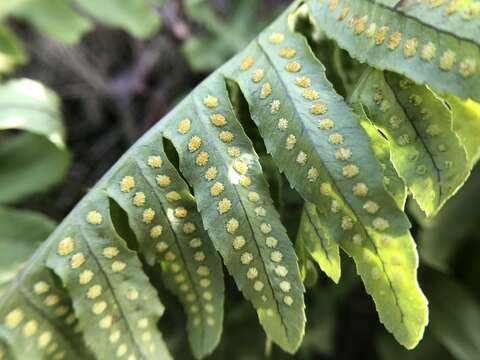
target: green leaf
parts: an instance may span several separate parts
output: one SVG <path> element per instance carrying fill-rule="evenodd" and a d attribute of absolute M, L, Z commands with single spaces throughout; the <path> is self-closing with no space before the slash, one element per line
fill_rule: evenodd
<path fill-rule="evenodd" d="M 291 185 L 308 201 L 313 203 L 321 215 L 332 219 L 336 226 L 330 229 L 332 235 L 354 259 L 367 291 L 374 299 L 380 319 L 395 336 L 400 343 L 409 348 L 414 347 L 421 338 L 427 321 L 427 303 L 417 284 L 416 272 L 418 261 L 413 240 L 409 232 L 410 224 L 384 186 L 383 173 L 370 147 L 368 137 L 345 103 L 335 92 L 325 76 L 324 68 L 312 54 L 304 39 L 289 28 L 286 17 L 281 17 L 242 53 L 230 62 L 226 71 L 228 76 L 236 80 L 249 104 L 252 117 L 258 127 L 267 148 L 280 170 L 284 172 Z"/>
<path fill-rule="evenodd" d="M 459 284 L 441 273 L 434 271 L 429 271 L 425 281 L 425 289 L 430 301 L 431 320 L 429 325 L 432 333 L 451 353 L 456 359 L 465 360 L 476 359 L 480 353 L 480 307 L 477 300 L 465 289 Z M 456 306 L 451 306 L 453 302 Z"/>
<path fill-rule="evenodd" d="M 0 204 L 16 202 L 36 193 L 46 190 L 62 181 L 68 168 L 70 161 L 69 155 L 67 151 L 59 149 L 48 140 L 42 136 L 27 133 L 16 136 L 0 146 Z"/>
<path fill-rule="evenodd" d="M 452 119 L 452 113 L 438 97 L 425 86 L 416 85 L 407 79 L 391 73 L 384 73 L 377 71 L 369 71 L 361 80 L 352 98 L 359 101 L 367 107 L 369 116 L 374 123 L 387 138 L 390 144 L 391 159 L 398 173 L 402 177 L 418 203 L 427 216 L 435 214 L 466 180 L 470 171 L 464 147 L 453 130 Z"/>
<path fill-rule="evenodd" d="M 140 38 L 147 38 L 153 35 L 158 29 L 160 25 L 160 17 L 155 12 L 152 6 L 148 1 L 142 0 L 122 0 L 121 2 L 114 0 L 74 0 L 77 6 L 101 22 L 110 26 L 119 27 L 124 29 L 134 36 Z"/>
<path fill-rule="evenodd" d="M 54 230 L 55 224 L 52 220 L 45 216 L 35 212 L 24 210 L 16 210 L 4 207 L 0 207 L 0 288 L 3 288 L 12 279 L 23 264 L 33 253 L 41 242 L 47 238 L 50 233 Z"/>
<path fill-rule="evenodd" d="M 0 23 L 0 74 L 8 73 L 12 71 L 16 66 L 24 64 L 26 60 L 27 56 L 21 43 L 17 37 L 4 25 Z"/>
<path fill-rule="evenodd" d="M 109 181 L 108 193 L 110 197 L 117 201 L 128 215 L 131 227 L 140 245 L 140 252 L 152 266 L 157 261 L 162 267 L 164 280 L 168 287 L 182 302 L 188 317 L 188 333 L 192 351 L 198 359 L 212 352 L 219 342 L 222 330 L 224 293 L 223 272 L 221 261 L 213 245 L 203 229 L 201 219 L 196 209 L 196 204 L 186 184 L 166 157 L 161 141 L 157 140 L 135 150 L 122 164 Z M 210 271 L 206 276 L 201 270 L 206 268 Z"/>
<path fill-rule="evenodd" d="M 304 207 L 296 242 L 296 246 L 303 246 L 317 263 L 325 274 L 337 284 L 341 275 L 340 257 L 339 254 L 339 248 L 337 244 L 331 237 L 328 229 L 328 225 L 324 223 L 322 218 L 318 215 L 315 205 L 307 202 Z"/>
<path fill-rule="evenodd" d="M 110 358 L 114 353 L 116 357 L 133 356 L 146 359 L 171 359 L 156 324 L 164 309 L 155 290 L 142 270 L 142 266 L 135 253 L 128 249 L 123 239 L 119 237 L 111 221 L 109 210 L 109 204 L 105 189 L 100 188 L 89 194 L 82 202 L 57 229 L 48 243 L 53 249 L 48 254 L 47 264 L 59 276 L 72 299 L 76 314 L 79 320 L 79 328 L 83 333 L 87 345 L 98 358 Z"/>
<path fill-rule="evenodd" d="M 236 281 L 238 287 L 253 304 L 268 337 L 286 351 L 293 352 L 297 349 L 303 336 L 305 320 L 304 313 L 303 289 L 293 248 L 271 200 L 258 158 L 233 112 L 223 77 L 218 73 L 206 80 L 165 122 L 165 136 L 171 140 L 179 153 L 181 170 L 193 188 L 204 225 L 217 249 L 221 254 L 228 269 Z"/>
<path fill-rule="evenodd" d="M 480 104 L 475 102 L 472 100 L 463 100 L 451 95 L 446 95 L 444 98 L 452 109 L 453 117 L 453 128 L 455 132 L 464 146 L 467 154 L 468 163 L 470 168 L 477 162 L 480 157 L 480 146 L 478 140 L 480 133 Z"/>
<path fill-rule="evenodd" d="M 16 17 L 28 21 L 39 31 L 45 34 L 51 38 L 62 43 L 69 44 L 73 44 L 79 41 L 84 34 L 92 29 L 92 24 L 88 19 L 83 17 L 74 11 L 69 0 L 36 0 L 34 1 L 25 1 L 16 6 L 12 9 L 11 14 Z"/>
<path fill-rule="evenodd" d="M 479 46 L 477 34 L 480 21 L 479 14 L 463 19 L 460 11 L 451 13 L 447 10 L 462 2 L 443 2 L 444 6 L 431 8 L 419 1 L 408 1 L 408 6 L 403 6 L 401 11 L 393 10 L 394 0 L 384 2 L 368 0 L 309 0 L 308 4 L 316 26 L 337 42 L 339 46 L 347 50 L 352 57 L 382 70 L 391 70 L 405 75 L 419 83 L 426 83 L 440 93 L 448 92 L 462 98 L 480 99 L 480 79 Z M 472 2 L 472 9 L 479 6 Z M 410 11 L 414 12 L 415 16 L 410 16 Z"/>
<path fill-rule="evenodd" d="M 38 82 L 27 79 L 16 79 L 8 81 L 0 86 L 0 130 L 16 129 L 21 130 L 25 130 L 36 134 L 43 135 L 59 148 L 65 147 L 65 131 L 60 111 L 60 101 L 56 94 L 45 86 Z"/>

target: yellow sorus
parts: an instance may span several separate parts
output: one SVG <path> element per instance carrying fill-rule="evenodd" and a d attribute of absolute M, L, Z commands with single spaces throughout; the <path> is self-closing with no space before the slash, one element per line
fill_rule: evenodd
<path fill-rule="evenodd" d="M 342 134 L 338 133 L 334 133 L 330 135 L 328 139 L 331 144 L 336 145 L 342 144 L 344 142 L 344 138 Z"/>
<path fill-rule="evenodd" d="M 182 229 L 185 234 L 191 234 L 195 232 L 196 230 L 196 225 L 194 223 L 190 222 L 186 222 L 185 224 L 184 222 Z"/>
<path fill-rule="evenodd" d="M 221 127 L 226 125 L 226 120 L 224 116 L 221 114 L 219 113 L 215 113 L 210 116 L 210 120 L 214 126 Z"/>
<path fill-rule="evenodd" d="M 47 282 L 43 281 L 40 281 L 36 283 L 35 284 L 33 287 L 34 292 L 38 295 L 41 295 L 46 293 L 50 290 L 50 286 Z"/>
<path fill-rule="evenodd" d="M 367 36 L 368 38 L 372 38 L 375 34 L 376 30 L 376 25 L 377 24 L 374 23 L 370 24 L 367 30 Z"/>
<path fill-rule="evenodd" d="M 48 295 L 44 300 L 44 304 L 49 307 L 57 305 L 60 301 L 60 299 L 58 295 L 52 294 L 54 295 Z"/>
<path fill-rule="evenodd" d="M 202 144 L 202 139 L 198 136 L 195 136 L 191 137 L 188 143 L 187 147 L 190 152 L 193 152 L 199 149 Z"/>
<path fill-rule="evenodd" d="M 439 66 L 441 70 L 447 71 L 451 70 L 456 60 L 456 53 L 451 50 L 447 50 L 441 55 Z"/>
<path fill-rule="evenodd" d="M 285 146 L 287 150 L 292 150 L 295 146 L 297 141 L 295 135 L 291 134 L 289 134 L 286 140 L 286 146 Z"/>
<path fill-rule="evenodd" d="M 368 21 L 368 16 L 366 15 L 356 21 L 355 26 L 355 33 L 358 35 L 364 32 L 366 28 L 366 25 Z"/>
<path fill-rule="evenodd" d="M 254 61 L 252 57 L 250 56 L 246 56 L 242 61 L 240 65 L 240 69 L 243 71 L 245 71 L 251 68 L 251 67 L 254 63 Z"/>
<path fill-rule="evenodd" d="M 382 231 L 387 229 L 388 228 L 389 228 L 389 221 L 383 218 L 379 217 L 373 220 L 372 224 L 375 229 L 378 230 Z"/>
<path fill-rule="evenodd" d="M 475 60 L 471 58 L 467 58 L 460 63 L 459 70 L 459 72 L 463 78 L 468 78 L 474 75 L 477 69 L 477 64 Z"/>
<path fill-rule="evenodd" d="M 296 53 L 296 50 L 292 48 L 282 48 L 279 52 L 279 56 L 283 58 L 288 59 L 295 57 Z"/>
<path fill-rule="evenodd" d="M 243 187 L 247 187 L 251 185 L 252 181 L 250 177 L 249 176 L 241 175 L 240 178 L 239 182 Z"/>
<path fill-rule="evenodd" d="M 203 166 L 207 165 L 209 160 L 209 156 L 208 152 L 202 151 L 197 156 L 195 161 L 197 166 Z"/>
<path fill-rule="evenodd" d="M 119 261 L 114 261 L 111 266 L 113 272 L 118 273 L 116 272 L 120 272 L 124 270 L 126 266 L 126 263 Z"/>
<path fill-rule="evenodd" d="M 347 231 L 352 229 L 353 227 L 353 222 L 352 218 L 351 218 L 347 216 L 343 216 L 342 219 L 341 226 L 343 230 Z"/>
<path fill-rule="evenodd" d="M 258 193 L 256 192 L 249 192 L 248 197 L 249 201 L 253 202 L 254 203 L 258 202 L 260 199 L 260 197 Z"/>
<path fill-rule="evenodd" d="M 191 123 L 190 119 L 186 118 L 182 120 L 178 123 L 177 130 L 180 134 L 184 134 L 188 133 L 191 127 Z"/>
<path fill-rule="evenodd" d="M 242 236 L 238 236 L 233 240 L 232 245 L 235 250 L 239 250 L 243 248 L 246 242 L 245 238 Z"/>
<path fill-rule="evenodd" d="M 221 131 L 218 136 L 221 141 L 227 143 L 231 143 L 229 142 L 233 141 L 234 137 L 233 133 L 229 131 Z"/>
<path fill-rule="evenodd" d="M 331 12 L 333 12 L 337 7 L 339 3 L 339 0 L 329 0 L 328 3 L 328 10 Z"/>
<path fill-rule="evenodd" d="M 112 332 L 110 336 L 109 337 L 109 342 L 113 344 L 117 342 L 118 342 L 119 339 L 121 335 L 120 331 L 117 330 L 117 331 Z"/>
<path fill-rule="evenodd" d="M 139 296 L 139 292 L 134 288 L 132 288 L 128 290 L 126 295 L 127 299 L 133 301 L 133 300 L 137 300 Z"/>
<path fill-rule="evenodd" d="M 195 253 L 193 257 L 195 261 L 199 262 L 203 262 L 204 261 L 206 257 L 203 251 L 199 251 Z"/>
<path fill-rule="evenodd" d="M 314 115 L 321 115 L 326 113 L 327 111 L 327 106 L 324 104 L 319 102 L 314 104 L 313 104 L 310 109 L 310 113 Z"/>
<path fill-rule="evenodd" d="M 24 318 L 24 314 L 22 310 L 17 308 L 8 313 L 6 317 L 5 318 L 4 323 L 7 328 L 12 329 L 16 328 L 23 320 Z"/>
<path fill-rule="evenodd" d="M 84 255 L 82 254 L 84 253 L 76 253 L 75 256 L 74 254 L 70 260 L 70 265 L 72 269 L 74 269 L 78 268 L 84 264 L 86 260 Z"/>
<path fill-rule="evenodd" d="M 291 290 L 291 286 L 290 282 L 286 281 L 281 281 L 279 285 L 281 290 L 284 292 L 289 292 Z"/>
<path fill-rule="evenodd" d="M 144 205 L 145 203 L 146 198 L 144 193 L 142 192 L 138 192 L 136 193 L 135 193 L 132 199 L 132 202 L 135 206 L 139 207 Z M 157 177 L 157 183 L 160 181 L 158 180 L 160 175 L 158 176 Z"/>
<path fill-rule="evenodd" d="M 387 26 L 382 26 L 376 31 L 375 36 L 375 41 L 376 45 L 382 45 L 385 40 L 386 34 L 388 33 L 389 29 L 389 27 Z"/>
<path fill-rule="evenodd" d="M 260 68 L 254 71 L 251 78 L 253 82 L 257 83 L 261 81 L 264 77 L 265 73 L 264 69 Z"/>
<path fill-rule="evenodd" d="M 305 76 L 300 76 L 302 77 L 297 77 L 295 80 L 295 84 L 300 87 L 303 88 L 308 88 L 311 84 L 311 79 Z"/>
<path fill-rule="evenodd" d="M 246 252 L 241 255 L 240 260 L 242 264 L 246 265 L 250 264 L 253 260 L 253 255 L 251 253 L 247 252 Z"/>
<path fill-rule="evenodd" d="M 188 210 L 183 207 L 176 207 L 174 211 L 174 213 L 175 217 L 180 218 L 185 218 L 188 214 Z"/>
<path fill-rule="evenodd" d="M 275 248 L 277 246 L 278 242 L 278 240 L 274 237 L 270 236 L 266 238 L 266 243 L 267 247 L 271 248 Z"/>
<path fill-rule="evenodd" d="M 241 151 L 239 147 L 228 147 L 227 151 L 230 156 L 233 157 L 237 157 L 241 155 Z"/>
<path fill-rule="evenodd" d="M 266 216 L 266 212 L 265 208 L 261 207 L 256 207 L 254 211 L 255 211 L 256 215 L 260 217 L 264 217 Z"/>
<path fill-rule="evenodd" d="M 162 158 L 159 156 L 149 156 L 147 160 L 147 165 L 152 168 L 156 169 L 161 168 L 161 167 L 163 163 Z"/>
<path fill-rule="evenodd" d="M 324 130 L 329 130 L 335 127 L 335 123 L 332 119 L 328 118 L 327 118 L 320 120 L 318 124 L 319 129 Z"/>
<path fill-rule="evenodd" d="M 300 71 L 302 67 L 299 63 L 295 62 L 289 62 L 284 66 L 285 70 L 292 73 L 296 73 Z"/>
<path fill-rule="evenodd" d="M 305 99 L 310 100 L 317 100 L 319 97 L 319 95 L 317 91 L 313 89 L 308 89 L 304 91 L 302 95 Z"/>
<path fill-rule="evenodd" d="M 82 285 L 88 284 L 92 279 L 94 274 L 93 273 L 91 270 L 85 270 L 81 272 L 79 276 L 79 283 Z"/>
<path fill-rule="evenodd" d="M 197 238 L 195 238 L 190 241 L 189 246 L 193 248 L 198 248 L 202 246 L 202 242 L 201 239 Z"/>
<path fill-rule="evenodd" d="M 274 32 L 270 35 L 269 40 L 272 44 L 279 44 L 284 41 L 284 33 Z"/>
<path fill-rule="evenodd" d="M 308 170 L 307 175 L 307 179 L 311 182 L 313 182 L 318 178 L 319 174 L 318 170 L 314 167 L 312 167 Z"/>
<path fill-rule="evenodd" d="M 330 183 L 325 182 L 320 185 L 320 192 L 321 194 L 326 196 L 331 194 L 332 192 L 332 187 Z"/>
<path fill-rule="evenodd" d="M 399 45 L 401 41 L 402 34 L 399 32 L 393 32 L 390 36 L 388 40 L 387 45 L 388 49 L 392 51 L 396 49 Z"/>
<path fill-rule="evenodd" d="M 342 170 L 342 175 L 347 178 L 352 178 L 358 175 L 359 173 L 359 169 L 356 165 L 352 164 L 347 164 L 349 165 L 344 166 Z"/>
<path fill-rule="evenodd" d="M 37 331 L 38 327 L 38 323 L 34 320 L 29 320 L 24 326 L 22 331 L 24 336 L 26 337 L 30 337 L 34 335 Z"/>
<path fill-rule="evenodd" d="M 351 157 L 352 153 L 350 149 L 346 148 L 338 148 L 336 151 L 335 155 L 337 160 L 347 160 Z"/>
<path fill-rule="evenodd" d="M 284 303 L 288 306 L 291 306 L 293 303 L 293 298 L 290 296 L 288 295 L 283 298 Z"/>
<path fill-rule="evenodd" d="M 263 234 L 268 234 L 272 231 L 272 227 L 271 224 L 267 223 L 263 223 L 260 225 L 260 229 Z"/>
<path fill-rule="evenodd" d="M 166 242 L 162 241 L 161 240 L 158 244 L 157 242 L 156 248 L 158 252 L 162 252 L 166 251 L 169 247 L 169 246 Z"/>
<path fill-rule="evenodd" d="M 216 178 L 218 174 L 216 167 L 212 167 L 208 168 L 204 175 L 206 180 L 210 181 Z"/>
<path fill-rule="evenodd" d="M 155 217 L 155 212 L 153 209 L 149 208 L 145 210 L 144 209 L 142 216 L 142 222 L 146 224 L 150 224 L 153 220 Z"/>
<path fill-rule="evenodd" d="M 47 331 L 44 331 L 39 337 L 37 341 L 37 344 L 40 349 L 43 349 L 47 347 L 51 340 L 52 336 L 51 332 Z"/>
<path fill-rule="evenodd" d="M 177 192 L 175 191 L 171 191 L 167 193 L 166 196 L 165 196 L 168 202 L 175 202 L 181 199 L 181 195 Z"/>
<path fill-rule="evenodd" d="M 234 160 L 233 163 L 233 167 L 236 172 L 242 175 L 244 175 L 248 170 L 248 165 L 244 162 L 240 160 Z"/>
<path fill-rule="evenodd" d="M 196 272 L 197 272 L 198 275 L 203 276 L 209 276 L 210 274 L 210 269 L 206 266 L 202 265 L 198 267 Z"/>
<path fill-rule="evenodd" d="M 117 247 L 109 246 L 111 247 L 105 247 L 103 250 L 103 256 L 106 258 L 110 259 L 117 256 L 119 253 L 119 251 Z"/>
<path fill-rule="evenodd" d="M 278 263 L 282 261 L 283 257 L 283 255 L 280 251 L 276 250 L 270 254 L 270 259 L 274 262 Z"/>
<path fill-rule="evenodd" d="M 272 101 L 270 105 L 270 112 L 273 116 L 273 114 L 277 114 L 280 110 L 281 102 L 277 99 L 276 99 Z"/>
<path fill-rule="evenodd" d="M 363 239 L 361 235 L 359 234 L 355 234 L 352 238 L 353 243 L 358 246 L 363 244 Z"/>
<path fill-rule="evenodd" d="M 65 238 L 61 240 L 58 244 L 57 248 L 57 252 L 60 256 L 64 256 L 68 255 L 72 252 L 73 252 L 75 245 L 74 239 L 70 237 L 65 237 Z"/>
<path fill-rule="evenodd" d="M 285 266 L 281 265 L 279 265 L 275 267 L 275 271 L 276 275 L 280 277 L 284 277 L 287 276 L 288 272 L 288 270 Z"/>
<path fill-rule="evenodd" d="M 229 199 L 225 198 L 221 199 L 223 200 L 220 200 L 217 206 L 217 209 L 220 215 L 224 214 L 230 210 L 231 208 L 231 202 Z"/>
<path fill-rule="evenodd" d="M 254 290 L 258 292 L 262 291 L 262 290 L 264 287 L 264 283 L 260 281 L 256 280 L 253 286 Z"/>
<path fill-rule="evenodd" d="M 335 200 L 334 199 L 331 203 L 330 210 L 333 213 L 338 213 L 340 210 L 340 204 Z"/>
<path fill-rule="evenodd" d="M 149 320 L 146 318 L 142 318 L 137 321 L 137 327 L 140 329 L 145 329 L 147 328 L 149 324 Z"/>
<path fill-rule="evenodd" d="M 304 166 L 306 163 L 308 159 L 308 157 L 305 152 L 301 151 L 297 154 L 296 161 L 299 165 Z"/>
<path fill-rule="evenodd" d="M 101 314 L 105 311 L 107 307 L 107 303 L 105 301 L 101 301 L 96 303 L 92 306 L 92 313 L 96 315 L 100 315 Z"/>
<path fill-rule="evenodd" d="M 87 214 L 86 218 L 87 222 L 93 225 L 100 225 L 102 222 L 102 215 L 97 211 L 89 211 Z"/>
<path fill-rule="evenodd" d="M 461 0 L 452 0 L 448 5 L 445 10 L 444 13 L 445 16 L 449 16 L 457 12 L 462 2 Z"/>
<path fill-rule="evenodd" d="M 364 204 L 363 209 L 365 209 L 368 213 L 372 214 L 374 214 L 379 210 L 379 206 L 376 202 L 369 200 Z"/>
<path fill-rule="evenodd" d="M 124 176 L 120 182 L 120 190 L 125 193 L 129 192 L 129 191 L 135 187 L 135 180 L 133 176 Z"/>
<path fill-rule="evenodd" d="M 239 223 L 237 219 L 233 218 L 232 218 L 228 220 L 226 224 L 226 229 L 228 233 L 233 234 L 235 233 L 239 226 Z"/>
<path fill-rule="evenodd" d="M 210 191 L 211 195 L 215 197 L 219 195 L 223 192 L 224 188 L 224 185 L 221 183 L 219 182 L 215 182 L 210 189 Z"/>
<path fill-rule="evenodd" d="M 112 325 L 113 319 L 111 315 L 107 315 L 99 321 L 99 327 L 102 329 L 109 329 Z M 118 355 L 118 350 L 117 353 Z"/>
<path fill-rule="evenodd" d="M 421 55 L 420 56 L 423 61 L 429 62 L 435 57 L 436 53 L 436 45 L 431 42 L 428 43 L 422 47 Z"/>
<path fill-rule="evenodd" d="M 272 88 L 271 84 L 267 82 L 268 83 L 263 84 L 260 94 L 260 98 L 263 99 L 267 98 L 271 93 L 272 92 Z"/>
<path fill-rule="evenodd" d="M 218 98 L 215 97 L 211 95 L 207 95 L 203 100 L 204 105 L 209 108 L 216 108 L 218 105 Z"/>
<path fill-rule="evenodd" d="M 337 21 L 343 21 L 348 15 L 350 9 L 349 6 L 344 6 L 341 11 L 337 18 Z"/>
<path fill-rule="evenodd" d="M 251 280 L 252 280 L 258 277 L 258 270 L 254 267 L 252 267 L 248 269 L 247 274 L 247 278 Z"/>
<path fill-rule="evenodd" d="M 415 56 L 415 55 L 417 51 L 418 42 L 416 38 L 411 38 L 406 41 L 404 45 L 403 52 L 405 58 L 409 58 Z"/>
<path fill-rule="evenodd" d="M 98 297 L 102 294 L 102 286 L 97 284 L 90 287 L 87 292 L 87 298 L 92 299 L 94 299 Z"/>

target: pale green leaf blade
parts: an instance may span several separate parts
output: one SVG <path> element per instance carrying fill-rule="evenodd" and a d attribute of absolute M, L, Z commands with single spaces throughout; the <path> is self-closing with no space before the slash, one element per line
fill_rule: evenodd
<path fill-rule="evenodd" d="M 10 73 L 16 66 L 24 64 L 26 60 L 27 56 L 21 43 L 14 33 L 10 31 L 6 25 L 0 23 L 0 74 Z"/>
<path fill-rule="evenodd" d="M 341 275 L 340 257 L 338 244 L 332 239 L 327 226 L 317 212 L 315 205 L 306 202 L 303 212 L 297 237 L 297 243 L 301 243 L 316 262 L 324 273 L 336 283 L 338 283 Z"/>
<path fill-rule="evenodd" d="M 34 1 L 25 1 L 20 3 L 11 10 L 11 15 L 29 22 L 39 31 L 45 34 L 51 38 L 62 43 L 69 44 L 73 44 L 79 41 L 84 34 L 93 28 L 91 22 L 86 18 L 74 11 L 69 0 L 36 0 Z"/>
<path fill-rule="evenodd" d="M 0 206 L 0 289 L 2 289 L 16 274 L 19 269 L 28 259 L 42 241 L 44 241 L 55 228 L 55 223 L 49 218 L 39 213 L 25 210 L 17 210 Z"/>
<path fill-rule="evenodd" d="M 383 174 L 371 148 L 367 136 L 354 116 L 326 79 L 323 66 L 313 56 L 304 38 L 289 29 L 286 17 L 281 17 L 242 53 L 231 61 L 226 70 L 228 76 L 236 80 L 249 104 L 253 119 L 257 125 L 268 149 L 280 170 L 284 172 L 292 186 L 308 201 L 314 203 L 321 215 L 333 217 L 337 227 L 331 229 L 333 236 L 354 259 L 368 293 L 372 294 L 381 321 L 400 343 L 409 348 L 414 347 L 422 337 L 427 320 L 427 303 L 417 283 L 418 258 L 413 240 L 409 232 L 410 223 L 383 185 Z"/>
<path fill-rule="evenodd" d="M 391 70 L 405 75 L 419 83 L 426 83 L 440 93 L 448 92 L 463 98 L 471 98 L 477 101 L 480 99 L 480 48 L 477 40 L 473 41 L 470 37 L 478 33 L 479 16 L 475 16 L 471 21 L 476 30 L 467 37 L 462 29 L 462 21 L 456 17 L 451 19 L 432 17 L 432 9 L 427 8 L 419 10 L 419 16 L 413 18 L 373 0 L 309 0 L 308 4 L 316 26 L 332 38 L 354 58 L 372 65 L 381 70 Z M 450 25 L 441 25 L 448 21 Z"/>
<path fill-rule="evenodd" d="M 147 359 L 171 359 L 156 324 L 164 310 L 155 290 L 142 270 L 142 266 L 135 253 L 128 249 L 123 239 L 118 236 L 111 221 L 108 200 L 105 190 L 100 189 L 88 195 L 60 226 L 49 240 L 53 250 L 49 252 L 47 263 L 62 280 L 73 301 L 75 313 L 79 320 L 79 328 L 83 334 L 88 347 L 99 358 L 130 356 Z"/>
<path fill-rule="evenodd" d="M 68 152 L 64 149 L 60 149 L 42 136 L 27 133 L 16 136 L 0 146 L 0 203 L 12 203 L 23 199 L 32 194 L 46 190 L 62 181 L 70 163 L 70 157 Z"/>
<path fill-rule="evenodd" d="M 466 150 L 468 162 L 470 167 L 473 167 L 480 157 L 480 145 L 478 140 L 480 136 L 480 104 L 471 100 L 463 100 L 451 95 L 446 95 L 444 98 L 452 109 L 453 117 L 453 128 Z"/>
<path fill-rule="evenodd" d="M 438 97 L 426 87 L 421 85 L 416 85 L 407 79 L 391 73 L 384 73 L 377 71 L 369 71 L 362 79 L 353 96 L 356 100 L 361 102 L 368 110 L 368 114 L 373 122 L 385 135 L 389 141 L 392 161 L 398 173 L 405 181 L 415 199 L 428 216 L 436 213 L 443 205 L 458 189 L 468 177 L 470 170 L 464 147 L 453 130 L 452 113 Z"/>
<path fill-rule="evenodd" d="M 305 320 L 304 311 L 303 288 L 293 247 L 274 207 L 256 154 L 233 112 L 227 92 L 224 78 L 217 72 L 199 87 L 168 120 L 165 134 L 174 144 L 180 156 L 180 168 L 193 188 L 204 225 L 217 249 L 221 254 L 229 271 L 235 279 L 238 287 L 253 304 L 268 337 L 286 351 L 293 352 L 297 349 L 303 336 Z"/>
<path fill-rule="evenodd" d="M 160 17 L 155 11 L 152 4 L 144 0 L 122 0 L 121 2 L 114 0 L 75 0 L 75 4 L 80 8 L 101 22 L 111 26 L 123 28 L 132 35 L 139 38 L 148 38 L 160 27 Z"/>
<path fill-rule="evenodd" d="M 218 344 L 222 332 L 224 293 L 223 270 L 219 256 L 203 228 L 200 216 L 197 211 L 195 201 L 190 193 L 187 185 L 165 155 L 161 139 L 155 135 L 151 140 L 134 151 L 110 179 L 108 189 L 109 196 L 117 201 L 128 215 L 131 227 L 140 245 L 140 252 L 152 266 L 157 261 L 163 269 L 163 277 L 166 284 L 182 303 L 188 318 L 188 333 L 192 351 L 199 359 L 212 352 Z M 208 269 L 209 274 L 199 273 L 199 269 Z"/>

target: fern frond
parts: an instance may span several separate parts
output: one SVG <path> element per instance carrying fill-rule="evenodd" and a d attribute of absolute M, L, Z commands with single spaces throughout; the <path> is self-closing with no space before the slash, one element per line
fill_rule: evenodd
<path fill-rule="evenodd" d="M 435 214 L 465 181 L 470 172 L 464 147 L 453 130 L 452 119 L 452 113 L 446 106 L 443 101 L 425 86 L 417 85 L 405 78 L 394 74 L 371 70 L 366 73 L 352 97 L 353 101 L 360 101 L 368 110 L 368 114 L 373 123 L 388 137 L 392 161 L 398 173 L 405 181 L 415 199 L 428 216 Z"/>
<path fill-rule="evenodd" d="M 392 0 L 377 1 L 369 0 L 309 0 L 308 4 L 317 27 L 325 32 L 327 36 L 332 38 L 354 58 L 383 70 L 391 70 L 405 75 L 419 83 L 427 83 L 435 90 L 441 93 L 448 92 L 463 98 L 471 98 L 479 102 L 480 96 L 480 65 L 478 61 L 480 54 L 480 48 L 477 36 L 480 24 L 480 18 L 477 4 L 470 2 L 442 2 L 439 7 L 437 2 L 421 1 L 413 1 L 399 11 L 393 8 L 396 2 Z"/>
<path fill-rule="evenodd" d="M 280 170 L 284 172 L 291 185 L 325 217 L 331 217 L 335 226 L 330 229 L 332 235 L 354 259 L 367 290 L 373 296 L 381 320 L 389 331 L 393 332 L 399 342 L 409 348 L 414 347 L 422 336 L 427 319 L 427 306 L 425 298 L 418 286 L 416 272 L 418 261 L 413 240 L 409 232 L 410 223 L 385 188 L 383 182 L 383 173 L 370 147 L 368 138 L 358 121 L 325 77 L 324 67 L 316 60 L 306 42 L 300 35 L 292 32 L 286 17 L 281 17 L 228 66 L 229 76 L 236 80 L 249 104 L 253 119 L 257 125 L 267 148 Z"/>
<path fill-rule="evenodd" d="M 130 226 L 140 245 L 140 252 L 151 266 L 157 261 L 162 266 L 164 279 L 169 288 L 182 302 L 188 316 L 188 332 L 192 351 L 199 359 L 213 351 L 219 341 L 222 330 L 224 293 L 223 271 L 220 259 L 213 245 L 203 229 L 201 219 L 196 209 L 196 204 L 186 184 L 165 155 L 161 138 L 156 136 L 141 146 L 134 148 L 119 168 L 109 180 L 108 193 L 111 198 L 117 201 L 129 217 Z"/>
<path fill-rule="evenodd" d="M 256 154 L 234 113 L 228 96 L 225 80 L 219 73 L 215 73 L 195 90 L 165 123 L 165 136 L 171 140 L 179 153 L 181 170 L 194 189 L 196 199 L 205 227 L 217 249 L 221 254 L 229 271 L 235 279 L 239 288 L 256 308 L 261 322 L 269 337 L 287 351 L 295 352 L 303 336 L 305 320 L 303 296 L 303 288 L 293 247 L 274 207 Z"/>
<path fill-rule="evenodd" d="M 155 290 L 150 284 L 135 253 L 128 249 L 123 239 L 117 234 L 110 217 L 108 196 L 105 189 L 101 187 L 89 194 L 59 227 L 49 240 L 53 247 L 48 256 L 47 264 L 60 278 L 72 298 L 76 314 L 79 320 L 79 328 L 83 333 L 87 344 L 98 358 L 107 358 L 112 355 L 150 359 L 166 359 L 170 357 L 158 330 L 156 324 L 164 309 Z"/>

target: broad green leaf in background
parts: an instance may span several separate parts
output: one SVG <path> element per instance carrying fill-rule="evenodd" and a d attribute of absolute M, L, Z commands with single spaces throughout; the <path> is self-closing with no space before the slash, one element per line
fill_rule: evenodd
<path fill-rule="evenodd" d="M 16 210 L 4 207 L 0 207 L 0 290 L 12 279 L 23 264 L 37 248 L 40 243 L 48 237 L 55 227 L 55 223 L 46 216 L 34 212 L 23 210 Z"/>
<path fill-rule="evenodd" d="M 15 66 L 23 64 L 26 60 L 26 55 L 24 51 L 23 47 L 21 43 L 17 38 L 4 24 L 0 23 L 0 75 L 7 73 L 13 70 Z"/>
<path fill-rule="evenodd" d="M 391 73 L 369 70 L 364 75 L 352 97 L 353 101 L 359 101 L 364 105 L 371 120 L 389 140 L 391 159 L 399 175 L 404 180 L 411 191 L 415 199 L 428 216 L 436 213 L 464 182 L 468 176 L 470 171 L 465 149 L 453 129 L 452 120 L 452 113 L 443 102 L 425 86 L 417 85 L 405 78 Z"/>
<path fill-rule="evenodd" d="M 79 41 L 84 34 L 92 29 L 92 25 L 91 21 L 77 13 L 73 8 L 70 0 L 30 0 L 24 2 L 12 9 L 11 15 L 18 18 L 26 20 L 34 26 L 39 32 L 44 33 L 51 38 L 57 41 L 68 44 L 73 44 Z"/>
<path fill-rule="evenodd" d="M 156 13 L 152 4 L 146 0 L 124 0 L 120 1 L 114 0 L 74 0 L 77 6 L 101 22 L 109 26 L 120 27 L 124 29 L 134 36 L 140 38 L 146 38 L 152 35 L 160 27 L 160 16 Z"/>
<path fill-rule="evenodd" d="M 308 4 L 317 27 L 325 32 L 327 36 L 336 40 L 339 46 L 347 50 L 352 57 L 383 70 L 391 70 L 405 75 L 419 83 L 428 83 L 432 88 L 440 93 L 448 92 L 463 98 L 471 98 L 479 102 L 480 96 L 480 62 L 480 49 L 477 35 L 479 30 L 480 19 L 475 3 L 458 1 L 405 1 L 404 9 L 411 9 L 417 16 L 411 16 L 393 8 L 398 1 L 347 0 L 309 0 Z M 471 9 L 471 16 L 463 17 L 464 13 L 468 14 Z M 430 6 L 420 3 L 430 3 Z"/>

